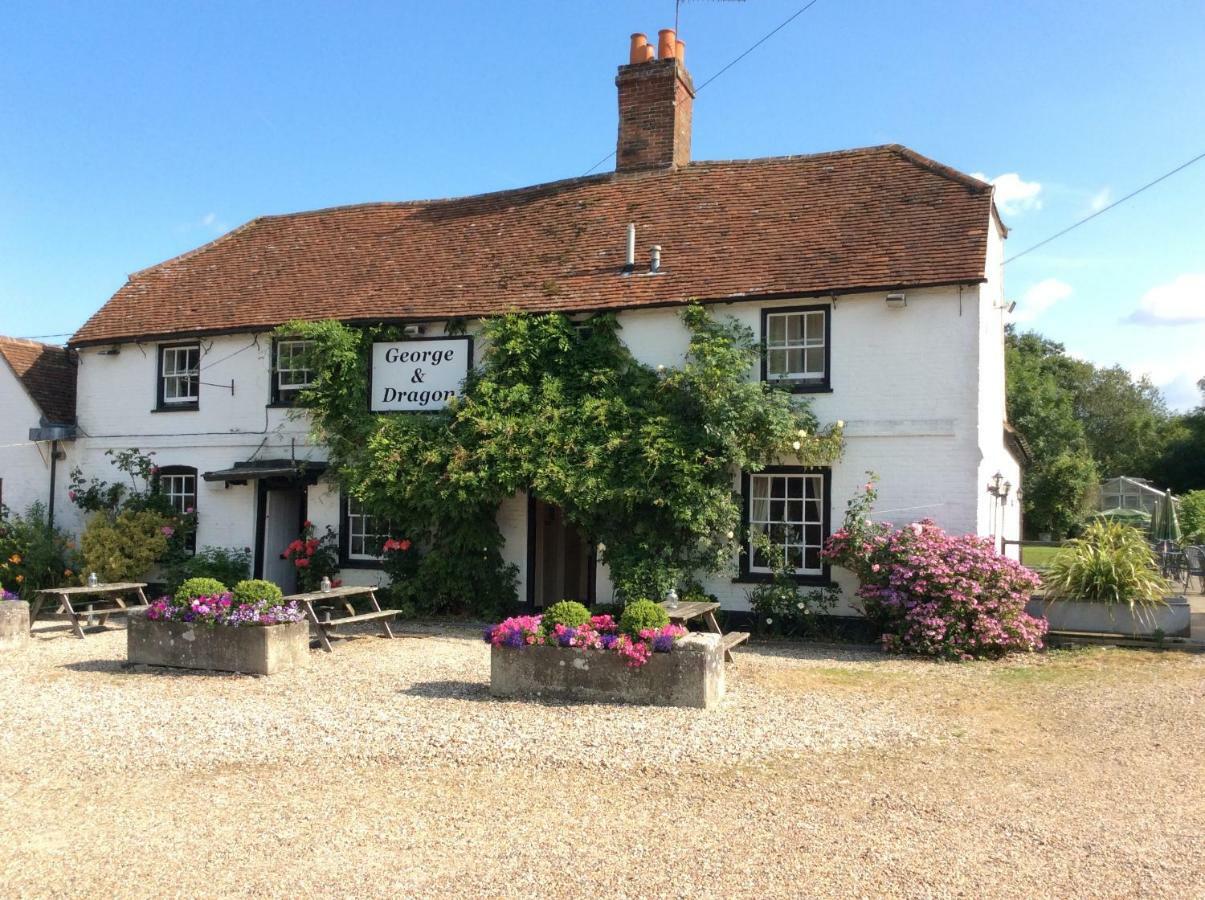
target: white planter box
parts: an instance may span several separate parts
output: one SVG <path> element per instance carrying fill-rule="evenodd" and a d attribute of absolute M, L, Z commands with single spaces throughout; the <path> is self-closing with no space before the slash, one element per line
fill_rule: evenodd
<path fill-rule="evenodd" d="M 1047 601 L 1041 597 L 1031 599 L 1025 609 L 1030 615 L 1045 618 L 1051 631 L 1117 634 L 1138 637 L 1152 637 L 1159 633 L 1166 637 L 1188 636 L 1190 627 L 1190 607 L 1185 597 L 1166 597 L 1166 605 L 1136 608 L 1132 614 L 1129 606 L 1090 602 L 1068 601 Z"/>
<path fill-rule="evenodd" d="M 28 603 L 24 601 L 0 601 L 0 652 L 8 650 L 19 650 L 28 645 L 30 633 L 30 608 Z"/>
<path fill-rule="evenodd" d="M 309 625 L 307 621 L 274 625 L 236 627 L 150 620 L 141 613 L 130 615 L 127 636 L 127 658 L 129 663 L 136 664 L 265 675 L 305 665 L 309 657 Z"/>

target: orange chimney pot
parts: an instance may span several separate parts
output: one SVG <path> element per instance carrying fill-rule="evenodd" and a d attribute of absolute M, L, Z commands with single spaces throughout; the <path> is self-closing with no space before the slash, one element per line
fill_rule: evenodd
<path fill-rule="evenodd" d="M 643 48 L 643 57 L 642 62 L 650 62 L 654 60 L 655 51 L 652 44 L 646 44 Z"/>
<path fill-rule="evenodd" d="M 673 29 L 661 29 L 659 33 L 658 58 L 663 59 L 674 58 L 676 49 L 675 44 L 676 37 Z"/>
<path fill-rule="evenodd" d="M 646 35 L 642 33 L 632 33 L 631 38 L 629 64 L 637 64 L 647 61 L 646 48 L 648 46 L 648 40 Z"/>
<path fill-rule="evenodd" d="M 675 43 L 675 56 L 680 62 L 684 63 L 685 53 L 685 42 L 679 39 L 677 39 Z"/>

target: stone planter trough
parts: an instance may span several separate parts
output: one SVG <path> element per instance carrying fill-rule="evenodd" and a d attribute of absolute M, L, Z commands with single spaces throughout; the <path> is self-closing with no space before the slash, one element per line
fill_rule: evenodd
<path fill-rule="evenodd" d="M 604 702 L 622 702 L 651 705 L 709 708 L 717 706 L 725 692 L 725 667 L 718 634 L 689 634 L 679 641 L 672 652 L 653 654 L 642 667 L 630 668 L 619 654 L 607 651 L 554 647 L 542 645 L 519 648 L 495 647 L 491 649 L 491 694 L 498 697 L 539 696 L 548 698 Z"/>
<path fill-rule="evenodd" d="M 1095 602 L 1067 601 L 1048 601 L 1040 597 L 1031 598 L 1025 610 L 1031 615 L 1045 618 L 1052 631 L 1118 634 L 1136 637 L 1154 637 L 1157 632 L 1167 637 L 1188 636 L 1190 627 L 1190 608 L 1185 596 L 1166 597 L 1165 605 L 1136 609 L 1132 614 L 1129 607 Z"/>
<path fill-rule="evenodd" d="M 30 608 L 28 603 L 24 601 L 0 601 L 0 652 L 11 650 L 18 650 L 27 646 L 30 636 Z"/>
<path fill-rule="evenodd" d="M 148 620 L 143 613 L 130 615 L 127 636 L 127 660 L 134 664 L 267 675 L 305 665 L 309 658 L 309 625 L 307 621 L 274 625 L 237 627 L 200 625 L 191 623 Z"/>

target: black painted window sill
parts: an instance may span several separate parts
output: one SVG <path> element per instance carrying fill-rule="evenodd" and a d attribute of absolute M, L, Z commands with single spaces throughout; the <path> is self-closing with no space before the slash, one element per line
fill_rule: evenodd
<path fill-rule="evenodd" d="M 199 411 L 199 403 L 186 403 L 180 404 L 163 405 L 152 409 L 152 413 Z"/>

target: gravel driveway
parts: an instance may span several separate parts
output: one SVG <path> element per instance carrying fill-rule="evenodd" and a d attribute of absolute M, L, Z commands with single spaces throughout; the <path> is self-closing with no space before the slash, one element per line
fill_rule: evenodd
<path fill-rule="evenodd" d="M 41 625 L 28 652 L 0 656 L 0 879 L 5 895 L 206 896 L 584 895 L 653 896 L 1205 896 L 1201 833 L 1205 822 L 1205 656 L 1114 650 L 1069 651 L 1010 662 L 954 665 L 888 659 L 864 650 L 789 644 L 757 644 L 738 650 L 723 708 L 706 711 L 490 700 L 487 650 L 474 628 L 407 626 L 414 636 L 388 642 L 367 634 L 312 656 L 307 670 L 262 678 L 124 667 L 125 631 L 111 630 L 78 640 Z"/>

